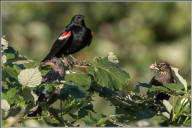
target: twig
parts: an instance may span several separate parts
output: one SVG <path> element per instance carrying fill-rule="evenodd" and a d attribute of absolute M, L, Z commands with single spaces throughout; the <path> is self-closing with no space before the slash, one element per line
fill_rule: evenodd
<path fill-rule="evenodd" d="M 48 110 L 54 117 L 54 118 L 60 122 L 60 124 L 65 126 L 64 120 L 58 116 L 58 113 L 52 108 L 48 108 Z"/>

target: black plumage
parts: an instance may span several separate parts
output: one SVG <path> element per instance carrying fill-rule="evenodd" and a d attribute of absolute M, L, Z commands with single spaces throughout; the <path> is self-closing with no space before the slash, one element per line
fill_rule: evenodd
<path fill-rule="evenodd" d="M 92 32 L 89 28 L 86 27 L 84 20 L 84 16 L 82 15 L 74 15 L 69 25 L 67 25 L 64 29 L 59 35 L 52 47 L 50 51 L 47 56 L 43 59 L 43 62 L 52 58 L 53 57 L 60 57 L 72 54 L 79 51 L 80 50 L 86 46 L 89 46 L 91 42 L 93 33 Z"/>

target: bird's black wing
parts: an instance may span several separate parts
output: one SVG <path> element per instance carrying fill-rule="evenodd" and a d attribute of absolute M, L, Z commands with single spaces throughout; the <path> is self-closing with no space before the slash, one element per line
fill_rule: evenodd
<path fill-rule="evenodd" d="M 49 53 L 48 54 L 42 61 L 45 62 L 45 61 L 50 59 L 56 55 L 67 42 L 71 36 L 72 33 L 69 27 L 62 32 L 61 33 L 53 45 Z"/>

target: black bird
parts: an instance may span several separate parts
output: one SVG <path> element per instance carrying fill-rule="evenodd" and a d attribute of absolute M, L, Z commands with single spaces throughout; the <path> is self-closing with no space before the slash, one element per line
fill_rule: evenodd
<path fill-rule="evenodd" d="M 86 27 L 84 20 L 84 16 L 79 14 L 74 16 L 73 17 L 70 23 L 64 29 L 59 35 L 56 40 L 47 56 L 41 61 L 45 62 L 45 61 L 50 59 L 53 57 L 60 57 L 73 54 L 73 53 L 77 52 L 86 46 L 89 46 L 92 40 L 93 33 L 90 29 Z"/>
<path fill-rule="evenodd" d="M 58 81 L 64 80 L 65 74 L 65 70 L 64 63 L 58 58 L 54 57 L 50 60 L 46 60 L 48 61 L 44 62 L 45 65 L 48 65 L 52 67 L 51 71 L 50 71 L 43 77 L 42 82 L 42 83 L 46 83 L 51 82 L 55 80 L 60 80 Z M 58 99 L 59 92 L 54 92 L 49 100 L 48 99 L 49 95 L 45 93 L 36 94 L 40 96 L 39 97 L 37 101 L 37 102 L 41 103 L 39 102 L 46 102 L 47 106 L 49 106 L 53 103 Z M 27 116 L 41 116 L 42 111 L 42 107 L 40 106 L 38 106 L 37 110 Z"/>
<path fill-rule="evenodd" d="M 152 79 L 150 82 L 151 85 L 162 86 L 166 87 L 165 84 L 168 83 L 176 83 L 176 81 L 174 77 L 171 69 L 170 64 L 169 64 L 166 62 L 162 62 L 157 64 L 156 63 L 151 65 L 150 68 L 150 69 L 155 70 L 159 71 L 158 72 Z M 166 99 L 167 101 L 170 97 L 169 95 L 162 92 L 163 93 L 159 93 L 156 97 L 155 101 L 158 102 L 161 100 Z"/>

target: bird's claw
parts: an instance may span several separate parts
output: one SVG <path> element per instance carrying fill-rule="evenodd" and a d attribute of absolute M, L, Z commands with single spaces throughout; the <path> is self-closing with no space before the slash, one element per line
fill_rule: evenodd
<path fill-rule="evenodd" d="M 88 65 L 86 63 L 78 59 L 77 59 L 71 55 L 70 56 L 72 59 L 74 65 L 76 65 L 83 66 L 81 65 L 85 66 Z"/>
<path fill-rule="evenodd" d="M 63 60 L 65 67 L 70 67 L 70 69 L 73 65 L 73 63 L 65 57 L 64 56 Z"/>
<path fill-rule="evenodd" d="M 70 54 L 71 60 L 65 57 L 63 57 L 63 61 L 65 66 L 71 68 L 75 65 L 82 66 L 88 66 L 90 65 L 85 62 L 78 59 L 77 59 L 71 55 Z"/>

